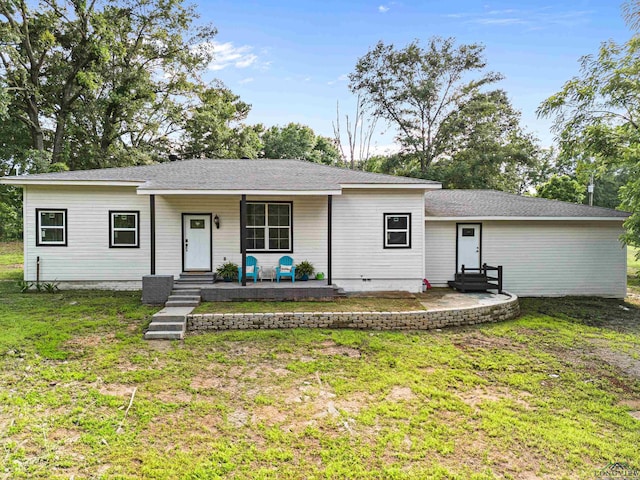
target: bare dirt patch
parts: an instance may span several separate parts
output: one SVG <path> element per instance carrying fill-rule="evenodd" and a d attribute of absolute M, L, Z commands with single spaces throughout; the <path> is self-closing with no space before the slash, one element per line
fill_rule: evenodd
<path fill-rule="evenodd" d="M 518 350 L 524 348 L 524 345 L 515 342 L 507 338 L 484 335 L 479 332 L 471 332 L 467 334 L 459 341 L 454 342 L 454 346 L 463 350 L 468 349 L 484 348 L 485 349 L 507 349 Z"/>
<path fill-rule="evenodd" d="M 151 393 L 144 396 L 151 398 L 162 401 L 164 403 L 188 403 L 193 399 L 193 395 L 189 393 L 180 391 L 162 391 L 164 392 Z"/>
<path fill-rule="evenodd" d="M 505 400 L 511 401 L 528 409 L 532 408 L 529 403 L 521 397 L 531 395 L 521 391 L 518 395 L 506 388 L 490 386 L 478 386 L 477 388 L 462 392 L 457 392 L 457 395 L 468 405 L 472 407 L 477 407 L 483 403 L 488 402 L 497 402 Z"/>
<path fill-rule="evenodd" d="M 98 388 L 99 392 L 103 395 L 115 396 L 120 397 L 130 397 L 135 387 L 131 385 L 121 384 L 113 383 L 115 384 L 104 384 Z"/>
<path fill-rule="evenodd" d="M 243 409 L 238 409 L 228 414 L 227 421 L 234 427 L 238 428 L 246 425 L 248 421 L 248 413 Z"/>
<path fill-rule="evenodd" d="M 100 334 L 76 337 L 65 342 L 65 345 L 75 350 L 75 349 L 82 348 L 82 349 L 87 348 L 95 347 L 101 344 L 112 341 L 115 337 L 115 334 L 111 333 L 107 333 L 103 334 Z"/>
<path fill-rule="evenodd" d="M 394 386 L 388 395 L 385 397 L 387 401 L 410 401 L 415 400 L 416 396 L 413 392 L 410 387 Z"/>
<path fill-rule="evenodd" d="M 214 389 L 229 392 L 236 392 L 238 388 L 238 380 L 235 378 L 225 377 L 209 373 L 208 374 L 202 373 L 193 378 L 191 382 L 191 388 L 198 390 Z"/>
<path fill-rule="evenodd" d="M 251 418 L 252 423 L 263 423 L 270 426 L 283 423 L 287 420 L 287 415 L 273 406 L 261 406 L 255 408 L 253 414 Z"/>
<path fill-rule="evenodd" d="M 640 361 L 625 353 L 605 347 L 597 347 L 593 349 L 593 354 L 599 359 L 607 364 L 616 368 L 626 375 L 636 379 L 640 379 Z M 599 343 L 595 341 L 591 343 Z"/>
<path fill-rule="evenodd" d="M 334 355 L 339 356 L 345 356 L 351 358 L 360 358 L 362 353 L 358 349 L 340 345 L 338 345 L 330 341 L 326 341 L 322 343 L 323 348 L 319 352 L 320 354 L 332 356 Z"/>

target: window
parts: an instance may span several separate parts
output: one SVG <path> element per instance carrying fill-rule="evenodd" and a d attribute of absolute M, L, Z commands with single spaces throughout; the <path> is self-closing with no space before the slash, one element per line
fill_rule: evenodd
<path fill-rule="evenodd" d="M 293 248 L 292 231 L 292 202 L 274 202 L 270 203 L 264 202 L 247 202 L 247 251 L 286 252 L 292 252 Z"/>
<path fill-rule="evenodd" d="M 67 214 L 67 209 L 36 209 L 36 231 L 37 229 L 36 242 L 36 246 L 67 246 L 67 231 L 66 226 L 67 222 L 66 218 Z"/>
<path fill-rule="evenodd" d="M 465 237 L 474 237 L 475 235 L 475 228 L 462 228 L 462 236 Z"/>
<path fill-rule="evenodd" d="M 384 248 L 411 248 L 411 213 L 403 213 L 401 214 L 384 214 Z"/>
<path fill-rule="evenodd" d="M 139 211 L 109 211 L 110 248 L 135 248 L 139 247 Z"/>

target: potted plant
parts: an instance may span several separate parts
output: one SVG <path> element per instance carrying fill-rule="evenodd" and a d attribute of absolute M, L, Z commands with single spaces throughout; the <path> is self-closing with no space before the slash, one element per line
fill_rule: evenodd
<path fill-rule="evenodd" d="M 313 275 L 314 271 L 314 267 L 309 261 L 303 261 L 296 265 L 296 274 L 299 279 L 303 281 L 307 281 L 311 275 Z"/>
<path fill-rule="evenodd" d="M 318 272 L 315 277 L 316 280 L 324 280 L 325 277 L 324 273 L 320 272 Z"/>
<path fill-rule="evenodd" d="M 220 266 L 216 269 L 216 273 L 223 278 L 225 282 L 230 282 L 234 280 L 238 275 L 238 265 L 232 262 L 225 262 Z"/>

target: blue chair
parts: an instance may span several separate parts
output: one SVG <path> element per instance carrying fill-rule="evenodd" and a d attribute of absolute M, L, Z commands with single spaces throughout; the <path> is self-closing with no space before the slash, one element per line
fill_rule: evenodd
<path fill-rule="evenodd" d="M 292 283 L 295 282 L 295 268 L 294 262 L 292 257 L 288 256 L 284 256 L 279 259 L 279 264 L 276 268 L 276 280 L 279 284 L 281 277 L 291 277 Z M 286 268 L 287 271 L 283 271 L 282 266 L 286 267 L 290 267 L 290 269 Z"/>
<path fill-rule="evenodd" d="M 252 256 L 247 256 L 246 260 L 247 270 L 246 277 L 248 278 L 253 277 L 255 283 L 257 282 L 259 269 L 256 258 Z M 238 266 L 238 273 L 239 283 L 242 283 L 242 266 Z"/>

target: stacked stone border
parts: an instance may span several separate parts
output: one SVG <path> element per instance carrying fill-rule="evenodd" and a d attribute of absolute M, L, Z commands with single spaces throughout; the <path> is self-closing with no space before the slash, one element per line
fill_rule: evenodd
<path fill-rule="evenodd" d="M 467 307 L 456 309 L 443 309 L 397 312 L 294 312 L 272 313 L 237 313 L 191 314 L 187 315 L 187 331 L 195 333 L 210 330 L 239 330 L 295 328 L 342 328 L 380 330 L 426 330 L 438 328 L 496 322 L 516 318 L 520 313 L 518 297 L 506 292 L 502 292 L 510 297 L 505 302 L 490 305 Z"/>

